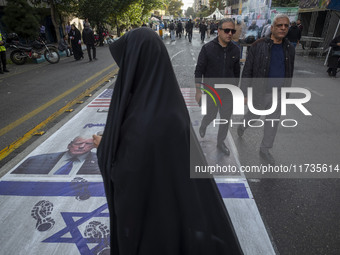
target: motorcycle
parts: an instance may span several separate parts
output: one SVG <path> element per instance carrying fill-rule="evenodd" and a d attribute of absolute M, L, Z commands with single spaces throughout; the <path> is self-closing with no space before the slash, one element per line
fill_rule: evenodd
<path fill-rule="evenodd" d="M 43 55 L 48 62 L 52 64 L 58 63 L 60 59 L 60 54 L 59 56 L 58 50 L 55 46 L 50 44 L 46 44 L 44 41 L 39 38 L 31 44 L 23 44 L 18 41 L 20 40 L 15 40 L 15 35 L 10 39 L 12 40 L 7 40 L 7 45 L 12 51 L 10 54 L 10 58 L 12 62 L 18 65 L 22 65 L 25 64 L 28 58 L 35 59 L 39 59 Z"/>
<path fill-rule="evenodd" d="M 111 35 L 107 32 L 103 32 L 102 34 L 103 38 L 103 42 L 107 44 L 110 44 L 114 42 L 113 36 Z M 95 46 L 98 46 L 100 43 L 100 39 L 98 34 L 94 34 L 95 44 Z"/>

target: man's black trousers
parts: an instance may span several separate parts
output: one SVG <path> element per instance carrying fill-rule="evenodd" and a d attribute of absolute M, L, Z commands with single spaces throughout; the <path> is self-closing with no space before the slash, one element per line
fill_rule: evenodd
<path fill-rule="evenodd" d="M 218 99 L 216 95 L 213 92 L 212 94 L 216 100 L 217 106 L 215 104 L 212 98 L 208 95 L 207 96 L 207 114 L 203 117 L 201 125 L 204 128 L 208 126 L 217 116 L 217 112 L 219 112 L 219 119 L 228 120 L 228 124 L 223 124 L 217 125 L 212 128 L 218 128 L 217 143 L 218 144 L 219 144 L 223 143 L 226 138 L 228 132 L 229 124 L 233 109 L 233 98 L 231 93 L 226 91 L 225 89 L 216 89 L 216 90 L 220 97 L 222 102 L 222 106 Z"/>
<path fill-rule="evenodd" d="M 96 49 L 94 45 L 95 44 L 86 44 L 88 54 L 89 60 L 92 60 L 91 53 L 91 48 L 93 51 L 93 58 L 96 58 Z"/>

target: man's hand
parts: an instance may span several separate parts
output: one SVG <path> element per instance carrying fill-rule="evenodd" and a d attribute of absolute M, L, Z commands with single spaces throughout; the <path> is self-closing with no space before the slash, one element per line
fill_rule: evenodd
<path fill-rule="evenodd" d="M 199 103 L 201 99 L 202 95 L 202 91 L 200 89 L 196 89 L 195 99 L 197 103 Z"/>
<path fill-rule="evenodd" d="M 99 145 L 101 141 L 102 137 L 102 136 L 97 135 L 93 135 L 93 139 L 94 147 L 97 148 L 98 148 Z"/>

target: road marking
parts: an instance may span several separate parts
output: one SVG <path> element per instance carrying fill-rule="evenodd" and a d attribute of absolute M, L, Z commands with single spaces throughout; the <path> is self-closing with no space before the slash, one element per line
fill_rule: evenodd
<path fill-rule="evenodd" d="M 302 70 L 296 70 L 296 72 L 307 74 L 314 74 L 316 73 L 308 71 Z"/>
<path fill-rule="evenodd" d="M 173 58 L 182 52 L 186 51 L 184 50 L 181 51 L 177 53 L 171 57 L 171 62 Z"/>
<path fill-rule="evenodd" d="M 314 94 L 319 95 L 317 96 L 323 97 L 324 95 L 316 91 L 309 88 L 310 87 L 305 87 L 305 89 L 307 89 Z"/>
<path fill-rule="evenodd" d="M 65 112 L 68 108 L 77 103 L 77 101 L 90 93 L 97 88 L 104 82 L 108 80 L 108 78 L 118 73 L 118 67 L 113 71 L 112 71 L 85 91 L 83 92 L 73 100 L 56 112 L 50 116 L 45 120 L 28 132 L 22 137 L 17 140 L 2 150 L 0 152 L 0 161 L 6 157 L 16 149 L 18 148 L 31 138 L 33 135 L 35 133 L 50 122 Z M 116 64 L 112 64 L 112 65 L 97 73 L 88 79 L 81 83 L 76 86 L 77 88 L 83 86 L 85 83 L 90 81 L 97 77 L 101 74 L 114 66 Z M 46 108 L 42 108 L 57 98 L 55 98 L 48 103 L 42 106 L 40 111 L 34 111 L 29 114 L 34 112 L 36 113 L 30 117 L 34 116 Z M 61 99 L 70 93 L 76 89 L 72 88 L 64 93 L 61 95 L 65 95 L 62 97 L 56 97 Z M 25 120 L 20 123 L 16 121 L 6 127 L 7 128 L 14 123 L 18 124 L 7 131 L 7 132 L 15 127 L 25 121 Z M 27 115 L 20 119 L 20 120 L 26 117 Z M 1 130 L 3 133 L 4 128 Z M 67 92 L 69 92 L 68 94 L 64 94 Z"/>
<path fill-rule="evenodd" d="M 74 91 L 83 86 L 100 75 L 114 66 L 116 64 L 112 64 L 103 70 L 98 72 L 89 78 L 78 84 L 74 87 L 66 91 L 60 95 L 41 106 L 39 107 L 33 111 L 27 114 L 21 118 L 13 122 L 0 130 L 0 137 L 29 119 L 33 117 L 55 103 L 72 93 Z"/>

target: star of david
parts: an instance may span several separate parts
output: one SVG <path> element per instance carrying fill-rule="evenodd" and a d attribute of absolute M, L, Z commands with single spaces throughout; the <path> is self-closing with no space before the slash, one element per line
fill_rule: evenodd
<path fill-rule="evenodd" d="M 77 227 L 85 222 L 94 217 L 109 217 L 109 213 L 101 213 L 109 207 L 106 203 L 93 211 L 88 213 L 76 212 L 60 212 L 66 224 L 66 227 L 53 235 L 42 241 L 46 243 L 74 243 L 77 247 L 81 255 L 90 254 L 96 254 L 104 248 L 108 247 L 109 241 L 109 236 L 106 238 L 84 238 L 80 231 Z M 89 248 L 88 244 L 90 244 L 97 243 L 97 245 L 91 249 Z M 70 233 L 71 237 L 63 237 L 66 233 Z M 74 217 L 80 217 L 75 222 Z"/>

